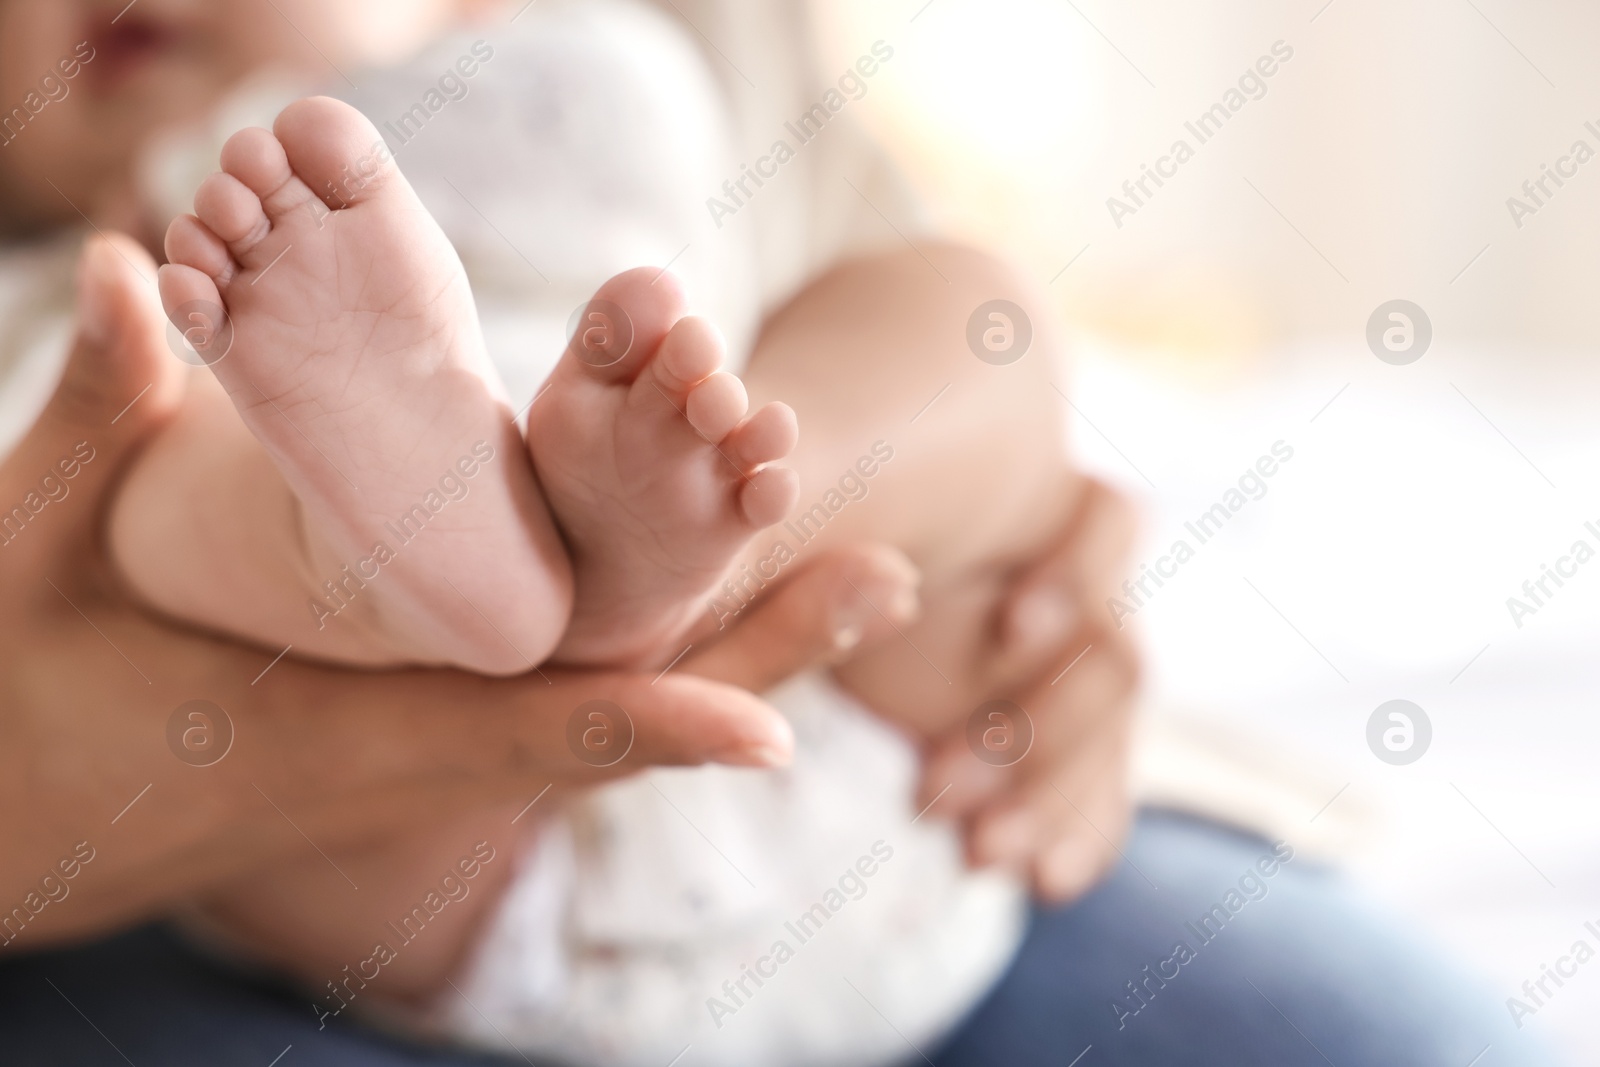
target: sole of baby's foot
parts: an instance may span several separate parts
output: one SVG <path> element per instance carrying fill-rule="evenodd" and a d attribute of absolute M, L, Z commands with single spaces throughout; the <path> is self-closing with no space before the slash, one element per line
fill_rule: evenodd
<path fill-rule="evenodd" d="M 719 369 L 725 356 L 722 338 L 705 319 L 685 315 L 686 300 L 675 277 L 654 269 L 637 269 L 609 280 L 584 309 L 571 342 L 546 387 L 529 411 L 528 442 L 544 493 L 565 536 L 574 568 L 575 597 L 572 620 L 555 657 L 565 663 L 663 664 L 682 651 L 684 636 L 706 616 L 709 595 L 719 586 L 735 557 L 758 531 L 781 520 L 798 500 L 798 475 L 776 464 L 790 453 L 798 440 L 795 416 L 785 404 L 770 404 L 751 414 L 740 379 Z"/>
<path fill-rule="evenodd" d="M 222 149 L 221 171 L 205 181 L 195 197 L 195 215 L 177 218 L 169 229 L 159 287 L 169 318 L 193 341 L 256 438 L 268 451 L 300 501 L 311 588 L 299 652 L 367 663 L 448 663 L 495 675 L 529 671 L 557 643 L 571 603 L 570 570 L 509 408 L 487 359 L 467 279 L 453 248 L 396 167 L 371 123 L 349 106 L 325 97 L 293 103 L 268 130 L 243 129 Z"/>

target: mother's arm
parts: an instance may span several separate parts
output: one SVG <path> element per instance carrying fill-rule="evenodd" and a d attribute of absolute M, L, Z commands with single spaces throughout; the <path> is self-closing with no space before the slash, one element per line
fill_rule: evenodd
<path fill-rule="evenodd" d="M 124 597 L 105 560 L 100 534 L 104 510 L 129 457 L 170 415 L 178 399 L 180 365 L 165 351 L 159 307 L 138 280 L 135 264 L 153 278 L 153 266 L 131 242 L 91 242 L 80 287 L 81 331 L 61 385 L 41 419 L 0 467 L 0 517 L 21 506 L 0 541 L 0 911 L 0 950 L 22 951 L 129 923 L 197 892 L 311 847 L 334 849 L 559 784 L 590 784 L 650 765 L 713 762 L 758 766 L 786 761 L 793 741 L 782 716 L 749 693 L 831 653 L 842 624 L 833 615 L 848 584 L 875 583 L 887 597 L 908 582 L 904 559 L 884 550 L 864 549 L 819 557 L 716 647 L 661 678 L 622 672 L 553 672 L 497 681 L 437 669 L 363 674 L 284 660 L 151 619 Z M 567 721 L 578 705 L 598 697 L 626 708 L 636 734 L 629 755 L 616 766 L 597 770 L 567 747 Z M 176 709 L 192 699 L 209 701 L 226 711 L 234 736 L 221 760 L 199 767 L 168 729 Z"/>

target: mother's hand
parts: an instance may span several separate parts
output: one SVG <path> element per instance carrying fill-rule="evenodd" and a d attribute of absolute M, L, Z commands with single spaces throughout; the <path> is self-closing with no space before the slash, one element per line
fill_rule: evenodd
<path fill-rule="evenodd" d="M 1002 653 L 995 670 L 996 688 L 1028 712 L 1035 732 L 1031 750 L 1012 766 L 992 766 L 973 757 L 964 726 L 935 744 L 925 766 L 919 807 L 938 799 L 937 813 L 963 821 L 970 859 L 975 863 L 1008 865 L 1027 873 L 1038 896 L 1060 903 L 1086 892 L 1117 855 L 1131 816 L 1128 785 L 1133 696 L 1139 673 L 1138 653 L 1127 632 L 1117 628 L 1105 607 L 1121 580 L 1134 525 L 1127 501 L 1099 482 L 1090 481 L 1054 548 L 1037 561 L 1015 584 L 1003 618 Z"/>
<path fill-rule="evenodd" d="M 915 580 L 907 563 L 891 550 L 864 548 L 822 556 L 801 570 L 715 646 L 661 677 L 627 672 L 557 672 L 496 681 L 438 669 L 359 673 L 282 659 L 154 620 L 124 598 L 100 543 L 102 520 L 127 461 L 173 412 L 182 391 L 181 367 L 165 350 L 161 313 L 140 272 L 153 277 L 155 265 L 130 241 L 93 240 L 85 253 L 80 288 L 81 329 L 64 380 L 39 422 L 0 467 L 0 519 L 12 518 L 0 549 L 0 911 L 0 947 L 19 951 L 121 925 L 309 846 L 332 850 L 561 784 L 591 784 L 650 765 L 713 762 L 760 766 L 786 761 L 793 739 L 782 717 L 750 693 L 832 654 L 843 623 L 834 614 L 854 585 L 887 602 Z M 591 767 L 568 742 L 568 724 L 578 706 L 599 698 L 625 708 L 634 736 L 626 758 L 610 768 Z M 208 767 L 182 741 L 191 726 L 231 740 Z M 174 713 L 193 699 L 215 704 L 207 722 Z"/>

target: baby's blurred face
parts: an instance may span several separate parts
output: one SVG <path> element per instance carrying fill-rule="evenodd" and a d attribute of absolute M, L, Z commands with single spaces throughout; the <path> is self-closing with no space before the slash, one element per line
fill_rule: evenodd
<path fill-rule="evenodd" d="M 138 148 L 156 130 L 199 118 L 241 80 L 266 67 L 327 84 L 342 84 L 344 72 L 396 60 L 443 28 L 461 5 L 460 0 L 134 0 L 0 0 L 0 201 L 9 229 L 45 227 L 78 218 L 77 209 L 115 222 L 131 194 L 129 175 Z"/>

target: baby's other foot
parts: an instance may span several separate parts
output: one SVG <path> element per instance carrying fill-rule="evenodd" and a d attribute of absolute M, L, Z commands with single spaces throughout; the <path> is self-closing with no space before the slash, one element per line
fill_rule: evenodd
<path fill-rule="evenodd" d="M 528 441 L 541 484 L 565 536 L 574 568 L 575 596 L 573 618 L 556 657 L 572 663 L 664 663 L 682 651 L 683 642 L 738 553 L 758 531 L 781 520 L 798 501 L 799 479 L 793 470 L 768 465 L 789 455 L 798 440 L 794 413 L 784 404 L 770 404 L 747 416 L 748 398 L 738 377 L 718 370 L 724 357 L 723 340 L 707 320 L 685 316 L 686 300 L 674 276 L 652 269 L 637 269 L 604 284 L 585 310 L 577 333 L 529 414 Z"/>
<path fill-rule="evenodd" d="M 299 499 L 311 601 L 263 625 L 304 654 L 370 663 L 444 662 L 492 674 L 525 672 L 546 656 L 565 627 L 571 574 L 512 417 L 488 362 L 466 276 L 450 244 L 392 161 L 376 129 L 353 108 L 329 98 L 296 101 L 279 116 L 272 131 L 247 128 L 228 140 L 221 167 L 195 195 L 196 215 L 177 218 L 168 231 L 160 287 L 165 307 L 180 331 L 199 330 L 200 349 L 251 431 L 268 451 Z M 233 342 L 225 354 L 206 343 L 217 338 L 217 307 L 225 308 Z M 198 620 L 233 629 L 227 617 Z"/>

